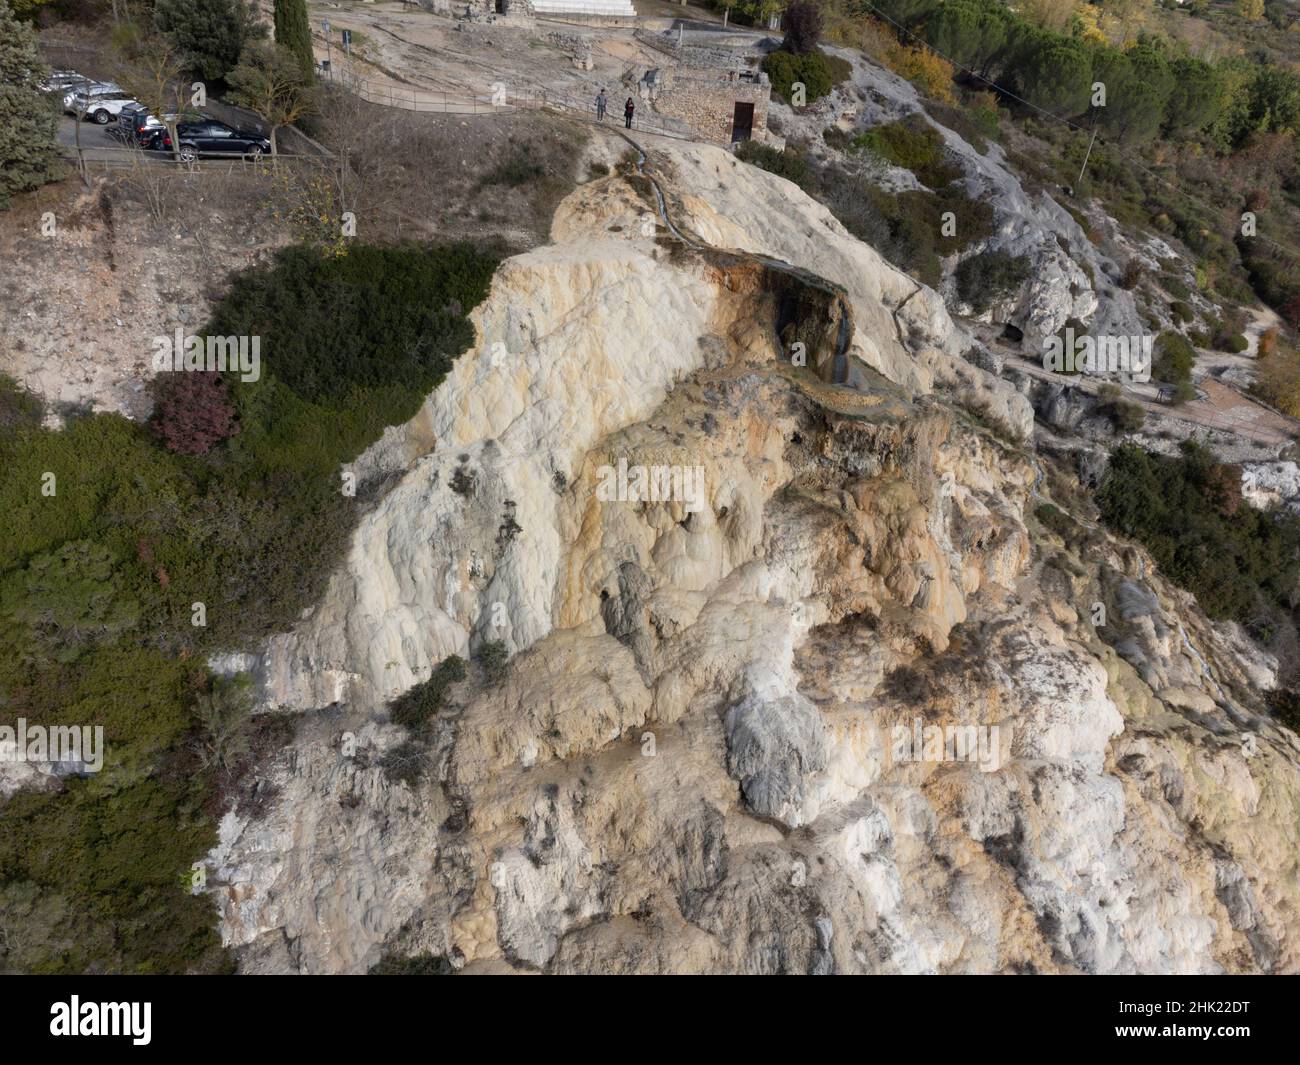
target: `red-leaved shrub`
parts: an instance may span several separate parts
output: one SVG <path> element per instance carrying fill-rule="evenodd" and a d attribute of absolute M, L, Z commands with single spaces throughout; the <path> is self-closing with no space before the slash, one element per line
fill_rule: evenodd
<path fill-rule="evenodd" d="M 198 455 L 206 454 L 238 431 L 235 406 L 230 400 L 227 382 L 221 373 L 201 371 L 195 372 L 169 371 L 158 374 L 153 383 L 155 407 L 152 423 L 153 432 L 170 451 L 181 454 Z"/>

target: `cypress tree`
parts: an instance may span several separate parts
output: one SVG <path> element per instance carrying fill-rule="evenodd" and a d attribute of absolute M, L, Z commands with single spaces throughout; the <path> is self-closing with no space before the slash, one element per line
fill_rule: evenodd
<path fill-rule="evenodd" d="M 274 33 L 276 42 L 297 57 L 308 85 L 314 82 L 314 58 L 311 40 L 311 35 L 305 0 L 274 0 Z"/>

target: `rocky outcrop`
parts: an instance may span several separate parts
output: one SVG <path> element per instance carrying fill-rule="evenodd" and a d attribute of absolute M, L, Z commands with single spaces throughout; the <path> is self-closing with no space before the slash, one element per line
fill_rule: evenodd
<path fill-rule="evenodd" d="M 969 346 L 938 298 L 891 269 L 792 186 L 707 148 L 677 148 L 650 159 L 682 241 L 661 224 L 649 183 L 629 171 L 580 188 L 559 208 L 552 245 L 506 262 L 475 319 L 479 339 L 409 425 L 390 432 L 356 468 L 389 486 L 361 525 L 323 604 L 258 660 L 266 700 L 305 711 L 296 741 L 269 769 L 264 809 L 227 814 L 207 880 L 246 971 L 363 971 L 386 952 L 439 954 L 467 972 L 1179 972 L 1295 970 L 1300 742 L 1258 712 L 1261 666 L 1149 570 L 1143 554 L 1081 524 L 1076 541 L 1038 526 L 1041 464 L 1026 444 L 1028 401 L 961 356 Z M 771 259 L 812 272 L 847 300 L 846 384 L 791 358 L 781 331 L 820 336 L 771 282 Z M 440 657 L 500 638 L 516 653 L 504 679 L 475 668 L 417 743 L 386 721 L 383 701 L 426 676 Z M 655 491 L 630 491 L 640 468 Z"/>
<path fill-rule="evenodd" d="M 1010 166 L 1003 146 L 991 142 L 979 150 L 960 134 L 927 117 L 927 121 L 941 133 L 951 159 L 962 169 L 961 187 L 973 199 L 993 207 L 996 232 L 962 252 L 964 257 L 986 251 L 1000 251 L 1028 258 L 1028 280 L 1014 294 L 982 314 L 984 319 L 1016 325 L 1025 335 L 1027 348 L 1037 349 L 1044 337 L 1057 333 L 1071 317 L 1086 323 L 1092 335 L 1129 336 L 1146 332 L 1132 294 L 1118 285 L 1121 266 L 1098 249 L 1077 220 L 1052 197 L 1052 190 L 1028 191 Z M 842 129 L 865 129 L 927 112 L 922 98 L 911 83 L 849 49 L 831 50 L 853 66 L 852 78 L 801 115 L 779 104 L 772 105 L 785 132 L 797 132 L 813 145 L 820 143 L 823 130 L 832 123 Z M 965 314 L 972 309 L 961 305 L 951 276 L 959 260 L 955 255 L 944 263 L 945 281 L 940 290 L 954 309 Z M 882 177 L 882 184 L 895 190 L 920 187 L 909 171 L 893 168 Z"/>

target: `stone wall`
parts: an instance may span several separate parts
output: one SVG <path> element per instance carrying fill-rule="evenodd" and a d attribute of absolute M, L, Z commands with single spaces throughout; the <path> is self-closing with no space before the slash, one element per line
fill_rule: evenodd
<path fill-rule="evenodd" d="M 735 103 L 754 103 L 754 116 L 751 137 L 764 141 L 767 137 L 767 117 L 771 86 L 766 81 L 758 82 L 749 79 L 698 77 L 671 74 L 653 98 L 653 106 L 658 113 L 679 119 L 704 138 L 725 144 L 731 142 Z"/>

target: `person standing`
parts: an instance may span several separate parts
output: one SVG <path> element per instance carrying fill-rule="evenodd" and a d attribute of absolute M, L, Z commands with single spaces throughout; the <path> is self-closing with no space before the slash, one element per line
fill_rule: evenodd
<path fill-rule="evenodd" d="M 596 98 L 596 106 L 598 121 L 603 122 L 607 109 L 607 98 L 605 89 L 603 87 L 599 92 Z"/>
<path fill-rule="evenodd" d="M 635 106 L 632 98 L 630 96 L 626 102 L 624 110 L 625 120 L 625 128 L 632 129 Z"/>

